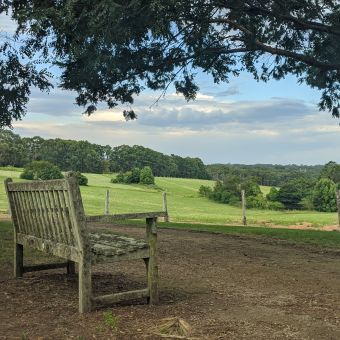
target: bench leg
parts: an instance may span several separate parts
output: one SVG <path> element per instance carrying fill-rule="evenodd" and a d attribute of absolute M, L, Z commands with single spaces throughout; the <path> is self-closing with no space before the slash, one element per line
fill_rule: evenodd
<path fill-rule="evenodd" d="M 150 259 L 146 259 L 147 273 L 148 287 L 150 295 L 148 299 L 148 303 L 151 304 L 157 304 L 159 300 L 158 291 L 158 267 L 154 258 L 148 258 Z"/>
<path fill-rule="evenodd" d="M 67 274 L 70 275 L 74 275 L 75 273 L 75 262 L 73 261 L 68 261 L 67 264 Z"/>
<path fill-rule="evenodd" d="M 91 298 L 92 294 L 91 275 L 91 261 L 85 259 L 81 259 L 79 262 L 79 312 L 81 313 L 85 313 L 90 311 L 91 309 Z"/>
<path fill-rule="evenodd" d="M 23 275 L 23 245 L 16 243 L 14 245 L 14 276 L 15 278 L 22 277 Z"/>
<path fill-rule="evenodd" d="M 157 218 L 146 218 L 147 228 L 147 239 L 150 249 L 150 256 L 148 259 L 144 259 L 147 267 L 147 275 L 148 287 L 150 295 L 149 302 L 151 304 L 157 304 L 159 300 L 158 291 L 158 262 L 157 239 L 157 235 L 156 230 Z"/>

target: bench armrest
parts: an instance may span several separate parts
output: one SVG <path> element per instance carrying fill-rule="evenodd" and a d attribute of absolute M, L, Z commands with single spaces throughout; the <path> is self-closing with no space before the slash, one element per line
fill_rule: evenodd
<path fill-rule="evenodd" d="M 130 219 L 140 219 L 144 218 L 147 219 L 151 219 L 159 217 L 164 217 L 168 214 L 167 213 L 163 211 L 161 212 L 152 212 L 132 213 L 122 214 L 104 215 L 100 215 L 86 216 L 86 222 L 90 222 L 110 223 L 121 220 Z"/>

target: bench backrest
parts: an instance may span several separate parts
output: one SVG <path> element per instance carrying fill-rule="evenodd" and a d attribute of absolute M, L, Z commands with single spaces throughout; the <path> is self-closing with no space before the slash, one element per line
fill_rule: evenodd
<path fill-rule="evenodd" d="M 5 179 L 5 186 L 9 202 L 10 210 L 16 234 L 21 234 L 22 237 L 31 236 L 38 239 L 51 241 L 54 244 L 61 244 L 81 250 L 84 246 L 84 241 L 86 234 L 85 216 L 80 193 L 79 187 L 75 178 L 71 177 L 66 179 L 41 181 L 23 182 L 14 182 L 10 179 Z"/>

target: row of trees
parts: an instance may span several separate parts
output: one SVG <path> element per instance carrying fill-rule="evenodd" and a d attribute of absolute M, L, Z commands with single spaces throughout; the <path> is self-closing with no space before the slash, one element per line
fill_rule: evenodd
<path fill-rule="evenodd" d="M 208 179 L 210 177 L 206 170 L 204 163 L 198 158 L 182 157 L 174 155 L 169 156 L 153 150 L 140 146 L 130 146 L 124 145 L 112 148 L 108 145 L 103 146 L 85 141 L 81 141 L 57 139 L 44 139 L 38 136 L 30 138 L 22 138 L 18 135 L 8 130 L 0 130 L 0 166 L 11 166 L 22 167 L 31 161 L 40 160 L 48 161 L 58 166 L 61 170 L 66 171 L 75 170 L 75 171 L 96 173 L 113 172 L 126 172 L 136 167 L 141 168 L 149 166 L 155 176 L 194 178 Z"/>
<path fill-rule="evenodd" d="M 258 184 L 258 178 L 247 177 L 244 179 L 240 176 L 233 175 L 224 177 L 222 180 L 217 180 L 213 189 L 202 185 L 199 190 L 200 195 L 205 196 L 213 200 L 223 203 L 235 205 L 239 205 L 241 198 L 241 190 L 245 190 L 247 197 L 247 205 L 249 208 L 270 209 L 278 210 L 283 209 L 293 210 L 291 209 L 301 210 L 301 209 L 322 211 L 327 212 L 332 212 L 337 210 L 336 190 L 340 187 L 340 165 L 334 162 L 328 162 L 321 170 L 317 179 L 300 176 L 289 180 L 284 183 L 278 188 L 273 186 L 265 197 Z"/>
<path fill-rule="evenodd" d="M 248 179 L 255 180 L 260 185 L 271 186 L 275 186 L 279 187 L 288 181 L 298 178 L 302 178 L 316 180 L 319 178 L 323 165 L 306 166 L 308 165 L 283 165 L 261 164 L 252 165 L 234 164 L 212 164 L 206 166 L 208 172 L 213 179 L 217 180 L 221 180 L 226 177 L 233 176 L 238 176 L 242 182 Z"/>

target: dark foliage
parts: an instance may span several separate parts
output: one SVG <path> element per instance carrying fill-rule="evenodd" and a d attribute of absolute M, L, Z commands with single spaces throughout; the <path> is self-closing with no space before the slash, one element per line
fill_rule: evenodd
<path fill-rule="evenodd" d="M 313 190 L 315 183 L 315 181 L 308 180 L 303 178 L 299 179 L 291 180 L 286 183 L 282 185 L 277 195 L 277 201 L 281 202 L 285 207 L 285 208 L 290 210 L 294 209 L 298 210 L 303 208 L 302 202 L 303 198 L 310 196 Z"/>
<path fill-rule="evenodd" d="M 221 179 L 227 176 L 238 176 L 243 181 L 250 178 L 256 181 L 260 185 L 280 187 L 287 182 L 298 178 L 302 178 L 313 181 L 317 180 L 323 167 L 322 165 L 309 166 L 303 165 L 283 165 L 261 164 L 250 165 L 236 164 L 213 164 L 206 166 L 208 172 L 212 177 L 214 179 Z"/>
<path fill-rule="evenodd" d="M 330 161 L 323 167 L 321 172 L 320 174 L 320 178 L 327 178 L 331 180 L 336 183 L 340 183 L 340 165 L 333 161 Z"/>
<path fill-rule="evenodd" d="M 199 194 L 215 201 L 227 204 L 235 205 L 239 205 L 241 200 L 241 190 L 245 190 L 247 198 L 247 207 L 252 208 L 264 209 L 268 207 L 266 199 L 264 198 L 259 186 L 256 182 L 250 179 L 242 182 L 239 177 L 235 176 L 229 176 L 220 181 L 221 180 L 216 181 L 213 191 L 209 186 L 201 186 L 199 189 Z"/>
<path fill-rule="evenodd" d="M 38 71 L 42 64 L 56 65 L 61 68 L 60 87 L 77 92 L 76 103 L 84 107 L 87 114 L 94 113 L 99 102 L 103 101 L 111 108 L 121 103 L 133 104 L 134 97 L 146 87 L 155 90 L 166 90 L 170 82 L 174 84 L 177 92 L 182 93 L 187 100 L 194 99 L 198 90 L 195 78 L 198 69 L 210 74 L 215 83 L 228 82 L 231 76 L 237 76 L 243 71 L 247 71 L 257 80 L 281 79 L 290 74 L 295 75 L 299 82 L 322 91 L 319 106 L 320 110 L 329 110 L 334 117 L 339 117 L 340 95 L 340 8 L 337 0 L 312 1 L 308 0 L 248 0 L 244 1 L 198 0 L 191 1 L 185 0 L 143 0 L 139 1 L 81 0 L 40 1 L 30 0 L 3 0 L 0 4 L 0 12 L 10 12 L 12 19 L 18 23 L 17 39 L 21 39 L 20 48 L 15 50 L 8 49 L 8 39 L 0 40 L 1 60 L 0 70 L 4 75 L 0 91 L 0 98 L 5 98 L 9 86 L 13 85 L 14 99 L 7 102 L 0 100 L 3 105 L 1 109 L 2 126 L 11 124 L 12 120 L 20 119 L 25 110 L 30 84 L 45 90 L 49 85 L 44 71 Z M 137 114 L 131 109 L 123 111 L 126 119 L 135 118 Z"/>
<path fill-rule="evenodd" d="M 334 182 L 330 179 L 326 178 L 321 178 L 316 184 L 314 188 L 312 196 L 313 200 L 313 203 L 315 210 L 326 212 L 334 212 L 337 210 L 336 197 L 336 186 Z"/>
<path fill-rule="evenodd" d="M 86 141 L 80 141 L 57 139 L 50 139 L 46 140 L 40 137 L 22 138 L 8 130 L 0 130 L 0 166 L 14 166 L 21 167 L 34 160 L 45 160 L 57 165 L 64 171 L 73 171 L 97 173 L 114 172 L 125 172 L 135 168 L 143 168 L 149 166 L 155 176 L 181 177 L 190 178 L 199 178 L 206 179 L 210 178 L 202 161 L 198 158 L 182 157 L 173 155 L 169 156 L 153 150 L 139 146 L 130 146 L 124 145 L 113 148 L 108 145 L 104 146 L 90 143 Z"/>
<path fill-rule="evenodd" d="M 32 162 L 26 165 L 23 172 L 21 173 L 20 178 L 24 179 L 33 180 L 45 180 L 60 179 L 64 177 L 61 171 L 58 167 L 47 161 L 32 161 Z"/>
<path fill-rule="evenodd" d="M 147 166 L 142 169 L 137 168 L 133 168 L 133 169 L 126 172 L 125 173 L 121 172 L 114 178 L 110 180 L 113 183 L 118 183 L 133 184 L 133 183 L 137 184 L 141 184 L 150 185 L 155 184 L 154 176 L 151 168 Z"/>

